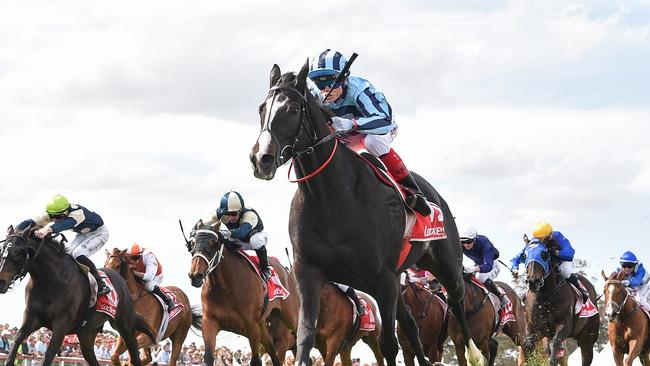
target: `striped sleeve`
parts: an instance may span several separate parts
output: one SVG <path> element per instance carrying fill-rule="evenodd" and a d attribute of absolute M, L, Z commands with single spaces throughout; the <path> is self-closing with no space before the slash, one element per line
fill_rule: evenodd
<path fill-rule="evenodd" d="M 367 88 L 357 96 L 356 101 L 357 106 L 364 116 L 357 119 L 358 130 L 367 134 L 385 134 L 390 132 L 393 128 L 392 115 L 392 111 L 390 106 L 381 92 L 373 91 L 369 88 Z"/>

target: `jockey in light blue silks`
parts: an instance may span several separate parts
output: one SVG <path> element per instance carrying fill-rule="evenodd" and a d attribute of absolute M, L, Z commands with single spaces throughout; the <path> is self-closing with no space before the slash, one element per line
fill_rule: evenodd
<path fill-rule="evenodd" d="M 465 273 L 473 274 L 480 283 L 484 284 L 486 288 L 500 299 L 501 307 L 505 307 L 507 303 L 506 297 L 498 289 L 496 285 L 493 281 L 498 275 L 500 271 L 499 264 L 494 261 L 499 258 L 499 252 L 489 240 L 486 236 L 478 235 L 476 229 L 472 226 L 468 226 L 460 235 L 460 240 L 463 247 L 463 253 L 476 264 L 473 266 L 466 266 L 464 269 Z"/>
<path fill-rule="evenodd" d="M 554 231 L 551 225 L 547 222 L 543 221 L 539 221 L 535 226 L 532 233 L 534 238 L 529 244 L 540 243 L 545 245 L 551 255 L 551 257 L 558 265 L 559 271 L 562 277 L 568 282 L 577 288 L 581 293 L 585 303 L 589 298 L 589 293 L 580 286 L 578 277 L 574 272 L 573 260 L 575 252 L 569 240 L 559 231 Z M 517 276 L 518 267 L 521 261 L 522 263 L 525 247 L 520 253 L 511 260 L 511 269 L 513 276 Z"/>
<path fill-rule="evenodd" d="M 262 221 L 257 212 L 253 209 L 245 207 L 243 198 L 240 193 L 233 191 L 229 191 L 221 198 L 219 207 L 216 211 L 212 211 L 207 217 L 195 225 L 195 229 L 199 228 L 201 222 L 206 225 L 212 225 L 217 224 L 216 229 L 222 224 L 227 227 L 227 231 L 222 231 L 227 238 L 228 243 L 242 247 L 247 250 L 255 250 L 256 254 L 259 259 L 259 269 L 266 281 L 272 274 L 271 269 L 269 265 L 266 246 L 268 239 Z"/>
<path fill-rule="evenodd" d="M 623 285 L 632 289 L 639 304 L 645 307 L 650 307 L 648 303 L 648 294 L 650 291 L 650 274 L 644 269 L 643 265 L 631 251 L 627 251 L 620 257 L 619 261 L 621 268 L 617 270 L 623 272 L 629 277 L 621 282 Z"/>
<path fill-rule="evenodd" d="M 77 234 L 72 242 L 65 245 L 65 250 L 80 263 L 88 267 L 91 273 L 98 283 L 98 295 L 104 295 L 109 293 L 110 289 L 100 276 L 95 265 L 88 257 L 100 250 L 108 240 L 109 232 L 100 216 L 96 213 L 78 204 L 70 204 L 67 198 L 61 195 L 55 195 L 46 205 L 46 213 L 24 221 L 17 225 L 16 229 L 23 230 L 31 224 L 37 224 L 43 226 L 34 233 L 39 239 L 51 233 L 58 233 L 71 229 Z"/>
<path fill-rule="evenodd" d="M 356 76 L 350 76 L 348 71 L 340 82 L 335 85 L 335 80 L 347 62 L 346 58 L 340 53 L 334 50 L 328 49 L 315 56 L 311 61 L 308 76 L 313 83 L 308 83 L 312 93 L 322 102 L 324 107 L 333 113 L 332 126 L 339 135 L 346 135 L 363 134 L 365 138 L 365 147 L 369 153 L 379 158 L 385 165 L 394 179 L 403 186 L 407 194 L 407 204 L 422 215 L 427 217 L 432 211 L 413 177 L 400 157 L 390 146 L 397 133 L 397 126 L 394 119 L 391 107 L 383 94 L 368 81 Z M 328 93 L 327 99 L 323 100 Z"/>

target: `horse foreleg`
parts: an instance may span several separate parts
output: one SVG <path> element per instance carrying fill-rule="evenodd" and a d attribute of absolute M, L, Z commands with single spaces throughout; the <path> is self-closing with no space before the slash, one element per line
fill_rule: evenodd
<path fill-rule="evenodd" d="M 296 278 L 301 279 L 297 282 L 300 294 L 300 303 L 297 334 L 297 362 L 298 366 L 308 366 L 310 363 L 309 353 L 313 347 L 315 341 L 316 323 L 320 308 L 320 293 L 323 286 L 324 282 L 320 273 L 316 268 L 304 264 L 297 259 L 293 267 L 296 271 Z"/>
<path fill-rule="evenodd" d="M 149 347 L 154 344 L 152 339 L 148 336 L 140 332 L 137 336 L 137 340 L 138 348 L 144 350 L 144 354 L 145 354 L 144 358 L 141 358 L 140 361 L 142 365 L 145 365 L 150 364 L 148 363 L 152 361 L 151 351 Z"/>
<path fill-rule="evenodd" d="M 631 339 L 628 343 L 629 352 L 628 352 L 627 356 L 624 361 L 624 365 L 627 366 L 632 366 L 634 360 L 641 352 L 641 351 L 643 344 L 636 339 Z"/>
<path fill-rule="evenodd" d="M 145 347 L 144 349 L 143 347 L 144 358 L 140 359 L 142 365 L 147 365 L 153 360 L 152 355 L 151 348 L 149 347 Z"/>
<path fill-rule="evenodd" d="M 398 282 L 395 278 L 392 272 L 384 271 L 377 282 L 377 292 L 373 294 L 377 302 L 382 320 L 382 330 L 381 349 L 388 366 L 396 366 L 396 358 L 398 351 L 398 344 L 395 332 L 395 324 L 397 309 Z M 424 359 L 425 363 L 420 365 L 431 365 Z M 419 338 L 416 342 L 415 344 L 419 343 Z M 405 328 L 405 335 L 408 332 Z"/>
<path fill-rule="evenodd" d="M 400 290 L 397 293 L 397 319 L 400 324 L 402 330 L 406 336 L 414 351 L 420 365 L 426 365 L 428 364 L 424 354 L 423 348 L 420 340 L 418 327 L 412 315 L 410 307 L 406 304 Z"/>
<path fill-rule="evenodd" d="M 369 347 L 372 351 L 375 358 L 378 366 L 384 366 L 384 359 L 380 349 L 379 339 L 379 335 L 377 331 L 372 331 L 368 336 L 363 338 L 364 341 Z M 408 365 L 405 356 L 404 358 L 405 365 Z M 413 365 L 413 358 L 411 358 L 411 366 Z"/>
<path fill-rule="evenodd" d="M 645 366 L 650 366 L 650 354 L 646 352 L 647 353 L 642 353 L 639 357 L 642 365 Z"/>
<path fill-rule="evenodd" d="M 59 320 L 54 323 L 52 327 L 52 334 L 49 345 L 46 350 L 41 366 L 50 366 L 54 358 L 59 351 L 63 342 L 64 336 L 72 330 L 70 325 L 72 322 L 67 319 L 65 320 Z M 91 359 L 84 356 L 86 360 L 90 366 L 99 366 L 93 351 Z M 92 343 L 94 343 L 94 337 L 91 341 L 91 350 L 92 348 Z M 81 338 L 80 341 L 81 344 Z"/>
<path fill-rule="evenodd" d="M 177 361 L 184 341 L 186 339 L 187 333 L 189 329 L 189 325 L 187 328 L 183 327 L 178 327 L 174 333 L 170 336 L 172 343 L 172 348 L 169 362 L 167 366 L 176 366 Z"/>
<path fill-rule="evenodd" d="M 264 366 L 260 358 L 260 343 L 261 337 L 257 325 L 255 325 L 248 329 L 247 334 L 249 342 L 249 346 L 251 350 L 251 354 L 250 365 L 253 366 Z"/>
<path fill-rule="evenodd" d="M 115 351 L 111 357 L 111 363 L 115 366 L 121 366 L 121 363 L 119 358 L 122 353 L 126 350 L 126 347 L 121 336 L 117 338 Z"/>
<path fill-rule="evenodd" d="M 14 341 L 11 347 L 5 363 L 5 365 L 13 366 L 17 352 L 24 339 L 40 327 L 38 320 L 35 316 L 31 316 L 29 312 L 25 311 L 23 318 L 23 323 L 20 328 L 17 332 L 15 336 Z"/>
<path fill-rule="evenodd" d="M 97 335 L 102 328 L 90 329 L 83 328 L 78 334 L 79 343 L 81 352 L 84 358 L 89 366 L 99 366 L 96 356 L 94 352 L 94 343 Z M 50 347 L 52 344 L 50 342 Z"/>
<path fill-rule="evenodd" d="M 204 309 L 202 321 L 202 332 L 205 349 L 204 356 L 204 364 L 207 366 L 213 366 L 214 360 L 214 356 L 216 340 L 216 336 L 220 330 L 220 327 L 217 321 L 212 317 L 207 314 Z M 255 351 L 252 347 L 250 351 Z"/>
<path fill-rule="evenodd" d="M 259 326 L 260 340 L 266 351 L 269 355 L 271 359 L 273 366 L 281 366 L 278 356 L 277 351 L 273 342 L 273 340 L 270 336 L 265 322 L 261 322 Z"/>
<path fill-rule="evenodd" d="M 339 353 L 342 366 L 352 366 L 351 353 L 351 351 L 352 345 L 346 345 L 348 346 L 342 348 Z"/>

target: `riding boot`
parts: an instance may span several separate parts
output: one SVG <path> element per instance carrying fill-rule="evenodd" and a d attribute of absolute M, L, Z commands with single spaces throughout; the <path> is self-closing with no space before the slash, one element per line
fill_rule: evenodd
<path fill-rule="evenodd" d="M 582 289 L 584 288 L 579 284 L 579 280 L 578 276 L 574 273 L 570 277 L 566 279 L 569 283 L 576 287 L 581 293 L 583 298 L 583 303 L 586 303 L 589 299 L 589 294 L 586 289 Z"/>
<path fill-rule="evenodd" d="M 496 295 L 499 298 L 500 302 L 500 306 L 502 309 L 506 307 L 507 303 L 507 299 L 506 298 L 498 289 L 496 285 L 491 279 L 487 279 L 484 283 L 485 287 L 492 293 Z"/>
<path fill-rule="evenodd" d="M 100 296 L 105 295 L 111 292 L 111 289 L 107 286 L 102 278 L 99 273 L 95 265 L 88 257 L 84 255 L 79 255 L 81 256 L 76 257 L 76 261 L 88 267 L 91 274 L 95 279 L 97 283 L 98 287 L 98 291 L 97 295 Z"/>
<path fill-rule="evenodd" d="M 171 312 L 175 305 L 173 299 L 162 291 L 159 286 L 154 286 L 154 288 L 152 292 L 153 293 L 159 296 L 164 301 L 168 308 L 168 312 Z"/>
<path fill-rule="evenodd" d="M 398 183 L 404 187 L 407 195 L 406 200 L 407 205 L 422 215 L 427 216 L 431 214 L 431 209 L 425 197 L 410 172 L 406 167 L 400 156 L 391 148 L 389 152 L 379 157 L 381 161 L 385 164 L 390 174 Z"/>
<path fill-rule="evenodd" d="M 271 269 L 269 265 L 266 247 L 262 246 L 261 248 L 255 250 L 256 253 L 259 260 L 259 266 L 260 272 L 265 280 L 268 280 L 272 275 Z"/>
<path fill-rule="evenodd" d="M 346 295 L 353 300 L 357 309 L 359 316 L 360 317 L 365 314 L 365 307 L 361 301 L 356 293 L 356 292 L 352 287 L 348 287 L 346 291 Z"/>

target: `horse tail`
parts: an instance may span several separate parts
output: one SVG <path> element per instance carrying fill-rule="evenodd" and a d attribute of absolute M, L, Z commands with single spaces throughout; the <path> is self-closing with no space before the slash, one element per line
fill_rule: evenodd
<path fill-rule="evenodd" d="M 150 337 L 153 342 L 156 343 L 156 338 L 153 333 L 153 331 L 150 327 L 149 325 L 143 317 L 138 314 L 135 314 L 135 330 L 143 333 Z"/>
<path fill-rule="evenodd" d="M 192 318 L 192 326 L 197 330 L 202 330 L 202 308 L 201 304 L 196 304 L 191 306 Z"/>

